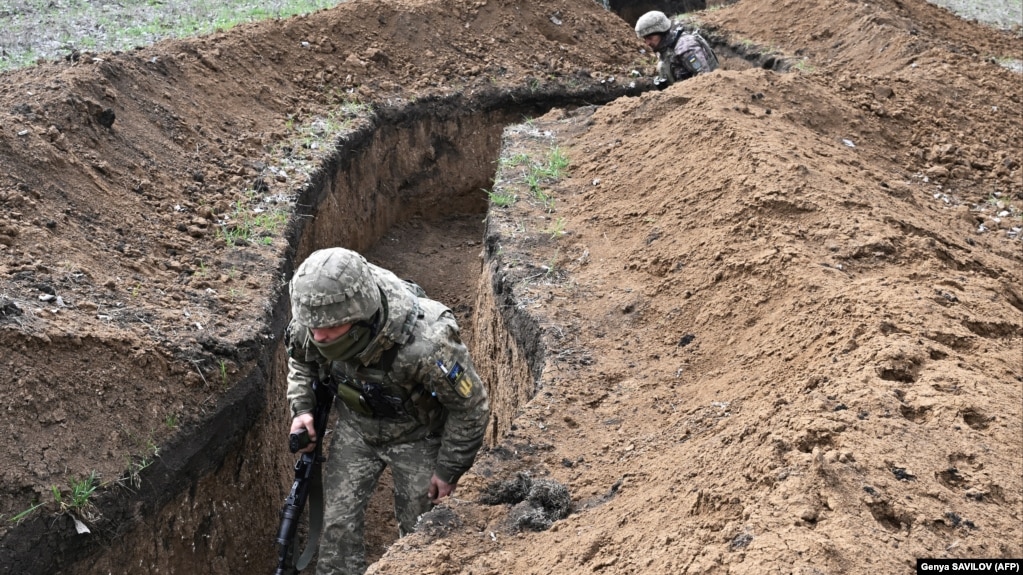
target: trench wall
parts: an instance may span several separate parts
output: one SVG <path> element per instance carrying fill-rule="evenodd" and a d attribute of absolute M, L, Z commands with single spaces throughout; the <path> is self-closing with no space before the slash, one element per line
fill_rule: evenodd
<path fill-rule="evenodd" d="M 137 488 L 105 494 L 98 505 L 106 520 L 102 531 L 71 539 L 53 537 L 53 518 L 33 520 L 11 531 L 0 546 L 4 551 L 0 575 L 30 573 L 48 574 L 145 573 L 228 574 L 271 570 L 276 563 L 276 536 L 280 508 L 293 479 L 294 456 L 283 447 L 289 423 L 285 399 L 286 367 L 282 339 L 290 314 L 284 282 L 303 258 L 317 248 L 338 245 L 362 251 L 381 238 L 392 225 L 414 216 L 438 212 L 436 204 L 459 213 L 486 213 L 485 196 L 479 190 L 489 187 L 500 149 L 503 126 L 557 107 L 607 102 L 626 93 L 594 85 L 571 93 L 512 93 L 483 95 L 470 102 L 458 96 L 379 112 L 362 127 L 339 140 L 336 149 L 298 199 L 288 234 L 291 248 L 279 265 L 280 286 L 267 286 L 279 294 L 269 315 L 270 343 L 242 368 L 243 378 L 218 402 L 215 414 L 164 445 L 156 462 L 140 474 Z M 484 260 L 479 273 L 472 352 L 491 394 L 494 414 L 487 440 L 495 444 L 508 428 L 519 404 L 531 396 L 543 359 L 538 347 L 536 323 L 509 305 L 494 263 Z"/>

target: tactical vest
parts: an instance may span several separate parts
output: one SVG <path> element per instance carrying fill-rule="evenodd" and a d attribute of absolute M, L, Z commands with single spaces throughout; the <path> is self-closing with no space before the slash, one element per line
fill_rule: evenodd
<path fill-rule="evenodd" d="M 443 424 L 443 408 L 433 393 L 426 389 L 422 383 L 395 380 L 392 371 L 393 364 L 403 346 L 412 342 L 415 322 L 425 317 L 417 299 L 426 293 L 417 285 L 411 282 L 405 282 L 413 295 L 413 305 L 406 317 L 396 341 L 390 348 L 383 352 L 378 360 L 369 366 L 342 362 L 332 362 L 329 371 L 330 386 L 338 397 L 352 412 L 367 417 L 389 421 L 402 421 L 415 420 L 433 430 Z"/>

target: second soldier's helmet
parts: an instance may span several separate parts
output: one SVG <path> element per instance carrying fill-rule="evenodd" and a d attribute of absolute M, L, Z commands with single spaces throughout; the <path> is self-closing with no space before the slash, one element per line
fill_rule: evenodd
<path fill-rule="evenodd" d="M 381 307 L 381 297 L 379 288 L 368 263 L 360 254 L 343 248 L 330 248 L 314 251 L 297 269 L 290 283 L 290 294 L 293 316 L 301 324 L 309 328 L 322 328 L 363 321 L 370 321 Z"/>
<path fill-rule="evenodd" d="M 642 39 L 647 36 L 653 34 L 665 34 L 671 27 L 671 23 L 667 16 L 662 12 L 658 11 L 651 11 L 642 15 L 636 22 L 635 29 L 638 38 Z"/>

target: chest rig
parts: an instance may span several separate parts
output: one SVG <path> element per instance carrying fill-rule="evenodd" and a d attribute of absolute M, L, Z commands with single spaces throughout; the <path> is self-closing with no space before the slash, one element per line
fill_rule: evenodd
<path fill-rule="evenodd" d="M 416 420 L 423 424 L 430 425 L 440 419 L 442 408 L 435 395 L 419 382 L 406 380 L 408 375 L 406 366 L 396 366 L 395 363 L 403 346 L 412 342 L 415 322 L 423 316 L 417 298 L 413 298 L 413 303 L 391 347 L 382 352 L 374 363 L 366 366 L 353 362 L 332 362 L 329 369 L 330 384 L 337 397 L 353 412 L 366 417 L 388 421 Z"/>
<path fill-rule="evenodd" d="M 330 369 L 330 380 L 337 397 L 353 411 L 364 416 L 383 419 L 399 419 L 409 415 L 406 405 L 410 395 L 406 387 L 394 382 L 389 376 L 400 346 L 394 345 L 382 355 L 379 361 L 370 366 L 360 366 L 354 369 L 352 365 L 341 362 L 333 362 Z"/>

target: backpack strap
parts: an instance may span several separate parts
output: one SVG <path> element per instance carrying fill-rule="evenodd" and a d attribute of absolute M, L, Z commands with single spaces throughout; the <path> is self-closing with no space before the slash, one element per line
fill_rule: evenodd
<path fill-rule="evenodd" d="M 413 299 L 413 304 L 406 317 L 402 328 L 395 341 L 396 347 L 410 342 L 413 338 L 413 331 L 416 320 L 420 318 L 422 314 L 421 307 L 419 303 L 419 298 L 414 296 Z"/>

